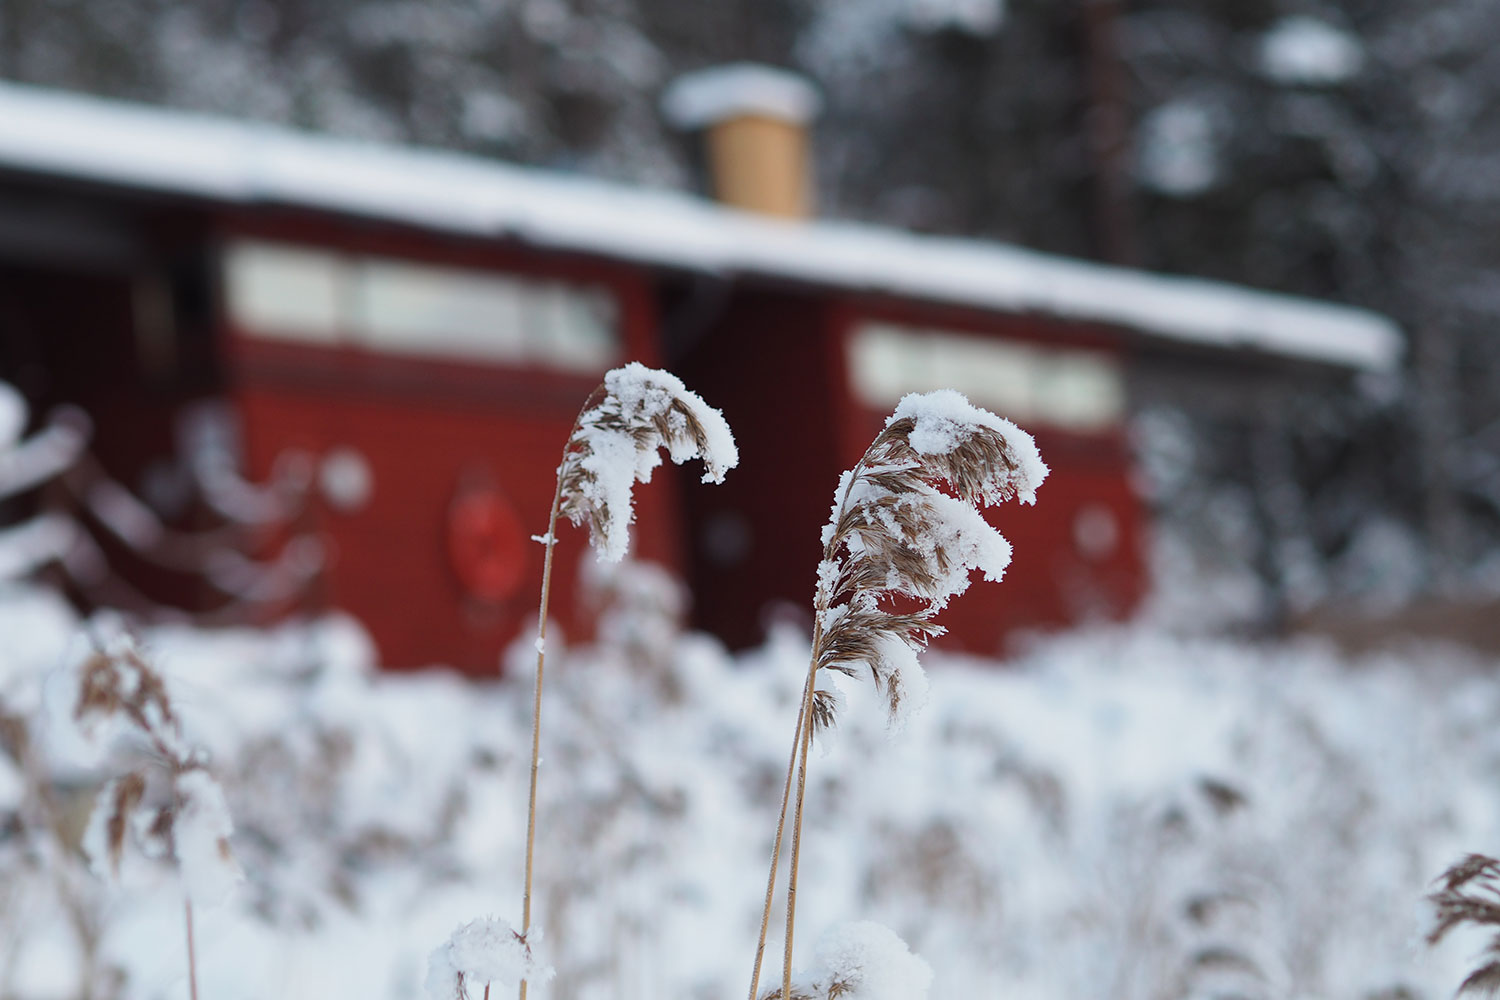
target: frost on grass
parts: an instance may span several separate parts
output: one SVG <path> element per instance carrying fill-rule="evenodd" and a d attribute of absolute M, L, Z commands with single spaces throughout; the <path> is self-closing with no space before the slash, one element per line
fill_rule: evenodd
<path fill-rule="evenodd" d="M 586 406 L 568 443 L 561 468 L 562 512 L 576 525 L 589 524 L 592 544 L 603 560 L 619 561 L 628 550 L 628 530 L 634 516 L 632 490 L 635 481 L 649 482 L 655 468 L 661 464 L 660 450 L 664 448 L 677 465 L 696 458 L 704 462 L 703 482 L 718 483 L 738 462 L 737 448 L 723 415 L 689 390 L 674 375 L 635 362 L 609 372 L 591 404 Z"/>
<path fill-rule="evenodd" d="M 950 600 L 966 590 L 975 569 L 987 580 L 999 581 L 1011 558 L 1011 545 L 980 515 L 979 508 L 1011 499 L 1030 504 L 1047 471 L 1030 436 L 1008 421 L 973 405 L 959 392 L 944 390 L 904 397 L 858 465 L 840 478 L 830 521 L 823 531 L 824 557 L 818 569 L 817 610 L 820 635 L 816 665 L 852 676 L 867 669 L 877 690 L 885 696 L 893 727 L 900 729 L 911 710 L 925 698 L 926 682 L 916 656 L 930 638 L 943 632 L 934 619 Z M 833 723 L 836 705 L 815 693 L 814 721 L 820 727 Z"/>
<path fill-rule="evenodd" d="M 533 939 L 540 935 L 522 936 L 503 921 L 493 918 L 480 918 L 460 926 L 447 941 L 430 954 L 425 986 L 429 1000 L 476 1000 L 491 988 L 503 991 L 515 990 L 523 980 L 533 984 L 544 983 L 553 977 L 553 969 L 542 962 L 536 954 Z"/>
<path fill-rule="evenodd" d="M 862 921 L 833 926 L 821 937 L 815 950 L 815 970 L 800 982 L 794 980 L 790 994 L 793 1000 L 926 1000 L 933 977 L 933 971 L 926 961 L 911 952 L 898 935 L 878 923 Z M 762 995 L 762 1000 L 781 997 L 779 986 Z"/>

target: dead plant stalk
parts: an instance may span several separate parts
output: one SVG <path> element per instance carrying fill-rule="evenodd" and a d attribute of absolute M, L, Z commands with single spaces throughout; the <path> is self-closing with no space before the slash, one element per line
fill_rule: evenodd
<path fill-rule="evenodd" d="M 570 431 L 559 470 L 545 537 L 545 548 L 538 618 L 537 662 L 535 674 L 526 843 L 521 936 L 529 935 L 531 921 L 539 762 L 540 758 L 540 724 L 545 663 L 546 630 L 551 578 L 564 485 L 564 473 L 573 440 L 585 415 L 604 391 L 602 384 L 592 392 L 581 409 Z M 519 999 L 527 1000 L 527 981 L 522 979 L 519 986 Z M 490 989 L 486 985 L 486 1000 Z"/>
<path fill-rule="evenodd" d="M 818 671 L 825 669 L 850 676 L 867 669 L 876 691 L 884 695 L 893 725 L 899 725 L 926 690 L 918 655 L 931 638 L 945 631 L 933 620 L 952 598 L 967 589 L 972 569 L 997 582 L 1011 558 L 1010 544 L 980 515 L 980 508 L 1008 499 L 1034 503 L 1035 488 L 1048 474 L 1029 435 L 950 390 L 906 396 L 837 489 L 831 520 L 825 528 L 814 607 L 814 633 L 777 827 L 749 998 L 756 1000 L 784 831 L 790 809 L 792 841 L 788 869 L 782 984 L 775 992 L 783 1000 L 795 1000 L 791 976 L 809 752 L 815 730 L 833 725 L 839 702 L 838 692 L 817 688 Z M 904 602 L 915 602 L 915 610 L 894 610 Z"/>

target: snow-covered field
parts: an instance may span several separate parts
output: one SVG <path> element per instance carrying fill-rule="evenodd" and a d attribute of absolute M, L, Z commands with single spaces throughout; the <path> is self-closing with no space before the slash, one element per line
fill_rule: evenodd
<path fill-rule="evenodd" d="M 894 739 L 866 685 L 851 685 L 839 732 L 812 762 L 799 915 L 799 955 L 810 956 L 821 928 L 867 918 L 893 928 L 935 971 L 932 996 L 1053 1000 L 1205 996 L 1362 998 L 1445 997 L 1462 977 L 1473 939 L 1429 952 L 1422 943 L 1427 883 L 1462 852 L 1500 847 L 1500 685 L 1485 664 L 1430 646 L 1348 664 L 1317 645 L 1252 645 L 1137 626 L 1047 638 L 1006 666 L 927 655 L 931 700 Z M 267 631 L 147 630 L 142 647 L 167 676 L 186 733 L 227 788 L 244 882 L 225 905 L 196 911 L 200 994 L 213 1000 L 420 998 L 427 957 L 462 922 L 492 914 L 519 924 L 529 731 L 528 643 L 517 645 L 515 679 L 476 686 L 446 673 L 378 675 L 359 627 L 332 619 Z M 746 656 L 731 657 L 710 638 L 673 631 L 667 602 L 636 599 L 605 623 L 598 646 L 550 644 L 537 882 L 546 957 L 558 972 L 536 998 L 720 998 L 745 994 L 773 828 L 806 660 L 806 637 L 783 631 Z M 96 879 L 74 847 L 98 787 L 133 751 L 91 760 L 68 722 L 67 667 L 88 654 L 83 624 L 48 592 L 14 585 L 0 595 L 0 998 L 78 997 L 90 975 L 95 996 L 185 998 L 181 890 L 163 866 L 127 857 L 120 886 Z M 115 627 L 99 618 L 87 624 L 97 638 Z"/>

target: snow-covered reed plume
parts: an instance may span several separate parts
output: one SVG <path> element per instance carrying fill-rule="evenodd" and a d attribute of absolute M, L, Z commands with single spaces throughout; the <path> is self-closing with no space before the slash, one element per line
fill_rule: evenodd
<path fill-rule="evenodd" d="M 661 464 L 660 449 L 666 449 L 674 464 L 701 458 L 705 468 L 701 481 L 718 484 L 739 461 L 733 437 L 719 410 L 711 408 L 672 374 L 635 363 L 610 371 L 583 409 L 568 442 L 559 472 L 560 512 L 576 525 L 589 524 L 591 543 L 602 559 L 617 563 L 628 550 L 628 527 L 633 519 L 632 487 L 636 481 L 649 482 L 654 469 Z"/>
<path fill-rule="evenodd" d="M 1427 897 L 1435 909 L 1435 923 L 1427 937 L 1429 945 L 1437 945 L 1451 930 L 1467 925 L 1483 928 L 1493 933 L 1500 929 L 1500 860 L 1479 854 L 1470 854 L 1449 868 L 1440 878 L 1441 887 Z M 1481 964 L 1471 972 L 1458 988 L 1458 994 L 1471 993 L 1492 997 L 1500 993 L 1500 933 L 1496 933 L 1483 953 Z"/>
<path fill-rule="evenodd" d="M 933 977 L 932 969 L 924 960 L 910 952 L 904 941 L 888 928 L 873 922 L 863 921 L 835 926 L 823 934 L 815 949 L 815 970 L 810 974 L 793 982 L 788 993 L 779 988 L 768 991 L 760 1000 L 773 1000 L 780 995 L 787 995 L 793 1000 L 918 1000 L 927 996 Z"/>
<path fill-rule="evenodd" d="M 519 937 L 524 945 L 530 932 L 540 734 L 540 716 L 545 657 L 547 610 L 559 515 L 565 515 L 576 525 L 588 523 L 591 543 L 602 560 L 617 562 L 629 551 L 628 528 L 634 517 L 632 490 L 635 481 L 648 482 L 661 461 L 660 450 L 664 448 L 675 464 L 701 458 L 705 469 L 701 480 L 717 484 L 738 462 L 738 452 L 731 432 L 720 411 L 709 406 L 673 375 L 635 362 L 609 372 L 584 404 L 565 445 L 546 533 L 540 537 L 546 548 L 539 610 L 522 925 Z M 522 978 L 518 995 L 525 1000 L 527 987 Z"/>
<path fill-rule="evenodd" d="M 545 983 L 553 977 L 553 970 L 536 957 L 534 943 L 515 931 L 504 921 L 492 918 L 481 918 L 460 926 L 447 941 L 430 954 L 425 985 L 429 1000 L 478 1000 L 479 995 L 488 1000 L 492 986 L 508 990 L 523 982 Z"/>
<path fill-rule="evenodd" d="M 173 859 L 182 882 L 190 993 L 197 1000 L 197 983 L 193 928 L 193 905 L 218 905 L 244 877 L 229 845 L 233 825 L 222 788 L 203 766 L 201 754 L 185 740 L 166 684 L 129 636 L 112 637 L 83 661 L 74 674 L 72 719 L 83 736 L 106 747 L 122 736 L 145 744 L 150 764 L 132 768 L 107 783 L 98 795 L 81 844 L 96 874 L 119 877 L 128 846 L 133 844 L 144 857 Z"/>
<path fill-rule="evenodd" d="M 980 514 L 978 508 L 1012 498 L 1030 504 L 1047 471 L 1030 436 L 1005 420 L 972 405 L 956 390 L 906 395 L 855 467 L 842 475 L 829 522 L 823 530 L 824 553 L 818 569 L 812 653 L 784 788 L 749 998 L 756 996 L 794 770 L 796 779 L 781 997 L 791 1000 L 791 969 L 797 881 L 808 752 L 814 730 L 834 724 L 840 702 L 836 690 L 818 687 L 818 671 L 827 670 L 853 676 L 866 672 L 888 705 L 892 724 L 898 728 L 925 695 L 926 681 L 916 656 L 929 639 L 943 632 L 934 617 L 969 586 L 971 570 L 979 570 L 987 580 L 998 581 L 1011 558 L 1011 546 Z"/>

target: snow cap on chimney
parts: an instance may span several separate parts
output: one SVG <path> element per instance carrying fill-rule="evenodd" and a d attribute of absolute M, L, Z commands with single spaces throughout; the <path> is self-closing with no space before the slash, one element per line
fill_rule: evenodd
<path fill-rule="evenodd" d="M 745 211 L 784 218 L 806 218 L 812 201 L 808 124 L 822 105 L 816 89 L 802 77 L 784 70 L 750 63 L 740 63 L 688 73 L 673 83 L 662 98 L 662 110 L 669 123 L 682 130 L 702 132 L 703 150 L 713 194 L 723 204 Z"/>
<path fill-rule="evenodd" d="M 679 77 L 667 90 L 662 101 L 663 112 L 671 125 L 685 131 L 706 128 L 729 118 L 744 116 L 766 117 L 799 125 L 808 124 L 821 108 L 821 99 L 816 89 L 804 78 L 792 72 L 760 64 L 741 62 L 692 72 Z"/>

